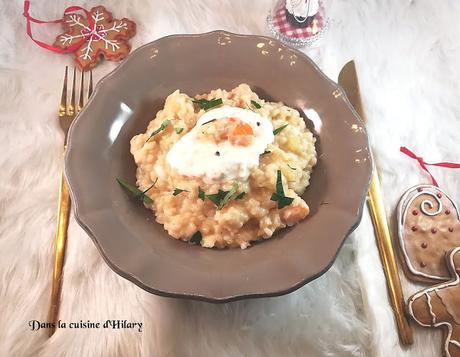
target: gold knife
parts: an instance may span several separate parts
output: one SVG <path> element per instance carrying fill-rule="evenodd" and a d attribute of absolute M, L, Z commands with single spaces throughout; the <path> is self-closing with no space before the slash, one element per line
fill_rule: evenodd
<path fill-rule="evenodd" d="M 398 329 L 400 340 L 404 345 L 409 345 L 413 343 L 413 335 L 405 313 L 405 303 L 394 252 L 393 243 L 388 226 L 383 200 L 380 182 L 377 170 L 374 166 L 373 173 L 367 198 L 367 202 L 373 224 L 378 247 L 386 279 L 389 297 L 394 313 Z M 350 61 L 344 66 L 340 72 L 338 81 L 341 87 L 344 89 L 349 100 L 363 121 L 366 122 L 361 99 L 359 86 L 356 69 L 354 61 Z"/>

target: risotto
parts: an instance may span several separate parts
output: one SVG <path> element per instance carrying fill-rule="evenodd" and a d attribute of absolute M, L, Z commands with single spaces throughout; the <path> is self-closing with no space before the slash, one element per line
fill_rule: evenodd
<path fill-rule="evenodd" d="M 171 237 L 211 248 L 239 247 L 243 249 L 249 246 L 250 242 L 271 237 L 276 230 L 293 225 L 309 215 L 309 205 L 300 197 L 309 184 L 311 172 L 316 162 L 315 139 L 296 110 L 279 103 L 267 102 L 260 98 L 244 83 L 229 91 L 218 89 L 192 98 L 178 90 L 167 97 L 164 107 L 149 124 L 145 133 L 134 136 L 131 140 L 131 152 L 137 165 L 136 177 L 138 188 L 148 197 L 144 202 L 146 207 L 153 210 L 157 221 L 162 224 Z"/>

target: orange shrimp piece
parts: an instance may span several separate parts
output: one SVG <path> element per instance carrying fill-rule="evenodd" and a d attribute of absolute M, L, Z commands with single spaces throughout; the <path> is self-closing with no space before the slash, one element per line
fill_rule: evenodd
<path fill-rule="evenodd" d="M 223 120 L 214 122 L 207 125 L 206 126 L 203 133 L 203 139 L 211 140 L 217 143 L 228 141 L 233 145 L 242 146 L 247 146 L 251 144 L 254 138 L 254 132 L 251 126 L 234 117 L 229 117 Z"/>
<path fill-rule="evenodd" d="M 247 146 L 251 144 L 254 134 L 252 127 L 249 124 L 245 123 L 239 123 L 232 131 L 230 136 L 229 137 L 229 141 L 234 145 L 243 146 Z"/>
<path fill-rule="evenodd" d="M 218 141 L 224 141 L 228 140 L 229 136 L 228 133 L 224 132 L 223 132 L 219 134 L 218 137 Z"/>
<path fill-rule="evenodd" d="M 309 213 L 309 208 L 304 206 L 298 205 L 296 206 L 289 206 L 284 209 L 281 213 L 281 218 L 283 222 L 290 226 L 304 219 Z"/>
<path fill-rule="evenodd" d="M 251 126 L 249 124 L 245 123 L 241 123 L 236 126 L 232 133 L 234 135 L 254 135 L 254 133 Z"/>

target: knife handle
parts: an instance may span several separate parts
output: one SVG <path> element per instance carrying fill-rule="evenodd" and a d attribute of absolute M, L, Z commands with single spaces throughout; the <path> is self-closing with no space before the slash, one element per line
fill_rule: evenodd
<path fill-rule="evenodd" d="M 52 283 L 51 299 L 48 314 L 48 322 L 52 323 L 56 326 L 59 311 L 61 292 L 63 267 L 67 237 L 67 231 L 70 214 L 70 208 L 71 202 L 68 187 L 64 175 L 61 173 L 59 196 L 58 218 L 55 242 L 55 252 L 53 268 Z M 49 331 L 49 336 L 53 335 L 55 328 L 51 328 Z"/>
<path fill-rule="evenodd" d="M 374 170 L 371 181 L 367 201 L 375 232 L 377 243 L 382 264 L 386 278 L 389 298 L 394 312 L 398 329 L 400 340 L 404 345 L 411 345 L 413 341 L 412 331 L 405 313 L 405 303 L 403 295 L 394 252 L 393 245 L 389 230 L 383 202 L 380 181 L 376 170 Z"/>

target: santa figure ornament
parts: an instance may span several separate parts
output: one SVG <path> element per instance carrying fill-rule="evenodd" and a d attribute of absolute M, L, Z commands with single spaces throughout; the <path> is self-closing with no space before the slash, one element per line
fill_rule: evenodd
<path fill-rule="evenodd" d="M 274 37 L 285 43 L 294 47 L 301 47 L 316 44 L 321 35 L 327 27 L 327 23 L 323 1 L 319 0 L 283 0 L 278 2 L 267 18 L 267 25 Z"/>
<path fill-rule="evenodd" d="M 319 10 L 319 0 L 286 0 L 286 17 L 290 24 L 294 26 L 294 27 L 303 28 L 310 26 L 315 16 Z"/>

